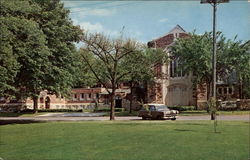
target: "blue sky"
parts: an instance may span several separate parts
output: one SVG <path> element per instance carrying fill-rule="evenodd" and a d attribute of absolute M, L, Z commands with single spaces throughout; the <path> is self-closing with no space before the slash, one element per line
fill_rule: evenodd
<path fill-rule="evenodd" d="M 113 37 L 118 37 L 123 29 L 123 36 L 132 38 L 145 43 L 153 39 L 161 36 L 167 33 L 178 24 L 188 32 L 195 30 L 197 34 L 201 34 L 207 31 L 212 31 L 212 7 L 208 4 L 200 4 L 199 1 L 192 1 L 187 1 L 62 1 L 65 3 L 65 7 L 71 10 L 70 16 L 74 23 L 74 24 L 79 25 L 84 29 L 90 32 L 100 32 Z M 217 16 L 217 30 L 222 31 L 225 36 L 232 39 L 236 35 L 238 35 L 238 39 L 246 41 L 250 39 L 250 3 L 246 1 L 232 1 L 229 3 L 220 4 L 218 7 Z"/>

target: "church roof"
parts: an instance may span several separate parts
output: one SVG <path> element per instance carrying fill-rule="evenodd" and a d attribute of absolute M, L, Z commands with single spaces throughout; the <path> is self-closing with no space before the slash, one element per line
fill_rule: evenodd
<path fill-rule="evenodd" d="M 158 48 L 162 48 L 164 49 L 168 46 L 172 44 L 177 37 L 176 36 L 177 33 L 179 38 L 184 38 L 189 36 L 187 32 L 179 25 L 177 25 L 165 35 L 155 39 L 149 42 L 148 43 L 148 47 Z"/>
<path fill-rule="evenodd" d="M 186 33 L 186 32 L 181 26 L 177 24 L 172 30 L 169 30 L 171 31 L 167 34 L 178 33 Z"/>

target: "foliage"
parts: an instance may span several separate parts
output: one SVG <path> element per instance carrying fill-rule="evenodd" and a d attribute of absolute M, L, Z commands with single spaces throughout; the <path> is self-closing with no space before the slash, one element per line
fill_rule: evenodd
<path fill-rule="evenodd" d="M 131 93 L 130 104 L 130 108 L 129 110 L 131 114 L 132 110 L 132 104 L 135 97 L 136 96 L 137 100 L 140 99 L 144 99 L 145 97 L 144 98 L 141 92 L 140 95 L 136 95 L 135 94 L 135 87 L 145 88 L 146 85 L 154 83 L 154 79 L 155 75 L 153 68 L 155 64 L 160 64 L 164 63 L 166 58 L 166 54 L 160 49 L 155 49 L 147 48 L 144 46 L 139 46 L 133 53 L 126 56 L 122 62 L 123 71 L 124 69 L 128 74 L 121 79 L 121 82 L 126 82 L 130 84 Z"/>
<path fill-rule="evenodd" d="M 195 75 L 193 80 L 194 84 L 198 84 L 204 82 L 204 81 L 210 83 L 211 79 L 211 75 L 212 68 L 211 59 L 212 41 L 209 33 L 205 33 L 204 35 L 197 35 L 194 33 L 192 33 L 191 37 L 187 38 L 179 38 L 171 48 L 171 53 L 173 54 L 173 58 L 178 58 L 179 63 L 183 69 L 185 73 L 193 72 L 193 75 Z"/>
<path fill-rule="evenodd" d="M 0 88 L 0 96 L 6 96 L 13 93 L 15 90 L 16 79 L 20 74 L 20 70 L 26 66 L 20 62 L 29 63 L 30 60 L 31 63 L 41 65 L 41 58 L 37 60 L 32 57 L 28 56 L 41 55 L 46 58 L 48 55 L 48 51 L 45 45 L 46 41 L 44 36 L 37 23 L 27 18 L 30 16 L 30 15 L 40 11 L 40 9 L 37 5 L 29 4 L 27 0 L 22 2 L 18 1 L 8 1 L 4 0 L 6 1 L 1 1 L 0 17 L 1 31 L 1 52 L 0 60 L 1 64 L 0 69 L 1 74 L 0 83 L 1 83 Z M 39 66 L 34 67 L 34 72 Z"/>
<path fill-rule="evenodd" d="M 175 43 L 171 48 L 171 52 L 174 58 L 178 59 L 181 66 L 186 73 L 192 72 L 194 76 L 193 77 L 193 82 L 195 87 L 198 84 L 206 83 L 209 90 L 209 86 L 212 80 L 212 37 L 211 33 L 206 33 L 202 35 L 196 35 L 194 31 L 193 33 L 191 33 L 189 38 L 178 39 Z M 217 64 L 216 69 L 217 73 L 217 79 L 223 80 L 224 82 L 231 83 L 233 79 L 232 76 L 235 72 L 237 74 L 238 82 L 247 82 L 250 77 L 250 55 L 249 48 L 250 44 L 249 41 L 245 43 L 241 41 L 236 41 L 236 36 L 234 40 L 224 38 L 221 32 L 217 32 Z M 249 86 L 248 84 L 244 86 Z"/>
<path fill-rule="evenodd" d="M 81 109 L 39 109 L 38 112 L 83 112 L 83 110 Z"/>
<path fill-rule="evenodd" d="M 181 111 L 190 111 L 195 110 L 196 107 L 194 106 L 168 106 L 169 109 Z"/>
<path fill-rule="evenodd" d="M 141 46 L 143 47 L 140 47 L 131 54 L 125 57 L 123 62 L 122 63 L 123 69 L 130 73 L 121 80 L 124 82 L 131 82 L 137 84 L 143 83 L 146 82 L 150 82 L 154 81 L 154 77 L 155 77 L 153 70 L 153 66 L 160 63 L 161 64 L 165 62 L 166 62 L 167 57 L 165 53 L 160 49 L 157 49 L 145 48 L 145 46 Z"/>
<path fill-rule="evenodd" d="M 89 68 L 87 64 L 84 60 L 81 54 L 82 54 L 82 52 L 81 50 L 77 52 L 77 55 L 75 59 L 75 63 L 77 66 L 75 72 L 75 78 L 73 86 L 76 88 L 87 87 L 91 86 L 91 87 L 96 85 L 98 82 L 95 77 L 94 75 Z M 95 63 L 93 62 L 95 60 L 91 54 L 85 57 L 88 57 L 89 61 L 93 61 L 91 63 Z M 85 54 L 87 54 L 86 52 Z"/>
<path fill-rule="evenodd" d="M 13 91 L 9 94 L 15 95 L 18 98 L 32 97 L 37 106 L 37 98 L 41 90 L 47 90 L 51 93 L 60 94 L 64 95 L 68 93 L 76 78 L 77 64 L 77 55 L 74 43 L 72 42 L 78 42 L 82 33 L 79 27 L 73 25 L 69 17 L 69 10 L 64 9 L 62 3 L 58 0 L 34 0 L 12 1 L 3 0 L 1 3 L 1 15 L 0 19 L 1 27 L 1 41 L 0 74 L 1 72 L 0 84 L 2 84 L 0 88 L 0 96 L 5 95 L 9 90 Z"/>
<path fill-rule="evenodd" d="M 85 45 L 81 50 L 81 54 L 90 71 L 93 73 L 97 81 L 105 87 L 110 97 L 111 105 L 110 120 L 114 120 L 114 107 L 115 103 L 114 99 L 116 88 L 121 80 L 132 71 L 123 70 L 123 64 L 121 63 L 125 57 L 131 54 L 136 50 L 137 44 L 135 41 L 129 39 L 125 41 L 122 37 L 115 39 L 111 39 L 103 34 L 97 33 L 93 34 L 85 33 L 82 39 Z"/>
<path fill-rule="evenodd" d="M 109 106 L 108 108 L 106 107 L 100 107 L 102 108 L 98 108 L 98 109 L 94 111 L 97 112 L 110 112 L 111 111 Z M 115 108 L 115 112 L 123 112 L 124 110 L 124 108 Z"/>

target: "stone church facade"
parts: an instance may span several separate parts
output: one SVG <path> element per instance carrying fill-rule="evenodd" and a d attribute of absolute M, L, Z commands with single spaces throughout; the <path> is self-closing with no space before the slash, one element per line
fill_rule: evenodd
<path fill-rule="evenodd" d="M 192 77 L 191 73 L 185 73 L 181 70 L 177 69 L 178 65 L 178 61 L 174 59 L 170 59 L 169 64 L 159 65 L 155 65 L 154 69 L 156 73 L 159 72 L 161 76 L 156 76 L 156 82 L 155 86 L 151 87 L 148 92 L 148 101 L 154 103 L 163 103 L 170 106 L 176 106 L 185 105 L 185 106 L 192 105 L 196 105 L 196 96 L 194 92 L 191 79 Z M 188 38 L 189 36 L 183 28 L 178 25 L 177 24 L 170 32 L 163 36 L 148 42 L 148 48 L 162 48 L 166 53 L 170 57 L 169 47 L 174 44 L 177 38 Z"/>
<path fill-rule="evenodd" d="M 192 79 L 192 73 L 184 73 L 178 65 L 178 59 L 170 58 L 168 63 L 163 65 L 154 65 L 154 71 L 156 72 L 156 76 L 155 85 L 148 89 L 148 103 L 162 103 L 171 106 L 195 106 L 199 109 L 203 109 L 206 105 L 208 100 L 209 95 L 207 86 L 205 84 L 196 86 L 193 86 Z M 240 87 L 237 83 L 236 77 L 233 74 L 230 78 L 231 84 L 219 79 L 217 81 L 217 98 L 219 102 L 225 103 L 225 105 L 232 104 L 236 106 L 237 102 L 241 101 L 249 105 L 249 102 L 245 100 L 240 100 Z M 172 30 L 165 35 L 148 42 L 148 48 L 159 48 L 163 49 L 169 57 L 172 57 L 170 51 L 170 46 L 174 44 L 177 38 L 189 38 L 190 36 L 180 25 L 176 25 Z M 220 104 L 221 107 L 224 104 Z"/>

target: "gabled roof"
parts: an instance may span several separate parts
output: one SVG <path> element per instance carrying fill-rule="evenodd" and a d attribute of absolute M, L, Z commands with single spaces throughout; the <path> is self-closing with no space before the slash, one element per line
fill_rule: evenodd
<path fill-rule="evenodd" d="M 188 37 L 188 33 L 186 33 L 186 31 L 179 25 L 177 25 L 165 35 L 155 39 L 149 42 L 148 43 L 148 47 L 161 48 L 165 49 L 165 48 L 173 43 L 176 38 L 176 33 L 178 33 L 179 37 L 182 38 Z"/>
<path fill-rule="evenodd" d="M 186 32 L 181 26 L 177 24 L 172 30 L 169 30 L 171 31 L 167 34 L 180 33 L 186 33 Z"/>

